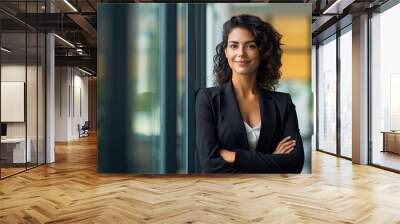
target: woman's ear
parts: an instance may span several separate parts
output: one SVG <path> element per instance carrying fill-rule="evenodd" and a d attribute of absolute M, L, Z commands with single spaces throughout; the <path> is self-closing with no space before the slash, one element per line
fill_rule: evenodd
<path fill-rule="evenodd" d="M 227 48 L 224 48 L 225 59 L 226 57 L 227 59 Z"/>

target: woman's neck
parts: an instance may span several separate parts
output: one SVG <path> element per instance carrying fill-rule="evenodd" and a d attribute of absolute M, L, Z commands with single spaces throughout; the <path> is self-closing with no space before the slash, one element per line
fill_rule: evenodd
<path fill-rule="evenodd" d="M 256 76 L 252 76 L 238 75 L 233 74 L 232 77 L 232 83 L 235 90 L 236 95 L 238 95 L 246 98 L 250 96 L 253 96 L 258 94 L 258 89 L 256 83 Z"/>

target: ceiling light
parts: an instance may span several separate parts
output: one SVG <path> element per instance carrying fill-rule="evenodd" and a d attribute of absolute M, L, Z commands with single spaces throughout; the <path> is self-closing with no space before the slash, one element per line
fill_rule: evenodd
<path fill-rule="evenodd" d="M 354 2 L 356 0 L 337 0 L 327 8 L 322 14 L 342 14 L 344 9 Z"/>
<path fill-rule="evenodd" d="M 3 51 L 7 53 L 10 53 L 12 51 L 4 47 L 1 47 L 1 51 Z"/>
<path fill-rule="evenodd" d="M 73 48 L 75 48 L 75 45 L 74 45 L 65 39 L 60 36 L 56 34 L 53 35 L 65 43 Z"/>
<path fill-rule="evenodd" d="M 64 1 L 74 12 L 78 12 L 78 10 L 69 2 L 67 1 L 69 0 L 64 0 Z"/>
<path fill-rule="evenodd" d="M 90 76 L 94 75 L 93 74 L 89 72 L 78 67 L 78 71 L 79 70 L 84 73 Z"/>

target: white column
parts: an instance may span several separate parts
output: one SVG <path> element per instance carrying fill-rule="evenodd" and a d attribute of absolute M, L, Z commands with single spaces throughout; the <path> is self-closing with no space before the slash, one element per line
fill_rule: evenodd
<path fill-rule="evenodd" d="M 316 115 L 317 111 L 318 111 L 316 107 L 316 95 L 317 91 L 316 78 L 316 62 L 317 64 L 316 57 L 316 46 L 314 45 L 312 45 L 312 52 L 311 56 L 312 60 L 311 71 L 312 92 L 313 100 L 313 133 L 311 138 L 311 142 L 312 150 L 316 150 L 316 126 L 317 128 Z"/>
<path fill-rule="evenodd" d="M 50 163 L 55 162 L 55 147 L 54 143 L 55 129 L 55 47 L 54 34 L 50 33 L 46 35 L 46 97 L 46 163 Z M 47 12 L 54 12 L 54 6 L 50 1 L 46 1 Z"/>
<path fill-rule="evenodd" d="M 46 108 L 46 146 L 47 144 L 46 151 L 46 163 L 51 163 L 55 161 L 54 134 L 55 136 L 55 70 L 54 72 L 55 64 L 55 57 L 54 50 L 55 46 L 54 41 L 54 34 L 47 34 L 46 39 L 46 61 L 47 59 L 46 74 L 47 72 L 46 81 L 47 88 L 46 95 L 47 99 L 46 100 L 47 105 Z"/>
<path fill-rule="evenodd" d="M 352 53 L 353 51 L 352 60 L 352 70 L 353 74 L 352 85 L 352 92 L 353 96 L 352 105 L 352 161 L 358 164 L 368 164 L 368 80 L 368 39 L 368 15 L 362 15 L 354 19 L 353 18 L 352 29 Z"/>

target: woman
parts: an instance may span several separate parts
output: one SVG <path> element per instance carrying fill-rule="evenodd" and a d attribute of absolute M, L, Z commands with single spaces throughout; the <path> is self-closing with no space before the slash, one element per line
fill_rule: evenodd
<path fill-rule="evenodd" d="M 289 94 L 274 91 L 280 77 L 281 55 L 280 41 L 281 36 L 273 27 L 256 16 L 246 15 L 241 15 L 233 17 L 223 25 L 223 41 L 217 45 L 214 60 L 214 70 L 219 86 L 198 90 L 196 98 L 196 141 L 198 153 L 203 170 L 212 173 L 301 173 L 304 161 L 303 143 L 299 132 L 296 111 Z"/>

